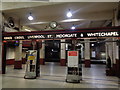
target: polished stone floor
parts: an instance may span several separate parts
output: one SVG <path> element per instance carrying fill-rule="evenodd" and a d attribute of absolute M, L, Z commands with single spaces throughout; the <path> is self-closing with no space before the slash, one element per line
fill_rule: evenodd
<path fill-rule="evenodd" d="M 79 83 L 67 83 L 65 82 L 66 74 L 66 66 L 60 66 L 59 63 L 46 63 L 46 65 L 41 65 L 40 68 L 40 77 L 36 79 L 24 79 L 25 71 L 25 65 L 23 65 L 23 69 L 19 70 L 15 70 L 12 65 L 7 66 L 7 70 L 6 74 L 2 76 L 2 88 L 118 88 L 119 86 L 118 82 L 118 78 L 117 77 L 107 76 L 105 74 L 105 65 L 93 64 L 92 63 L 91 68 L 85 68 L 83 64 L 82 68 L 83 67 L 82 73 L 83 73 L 82 79 L 84 79 Z"/>

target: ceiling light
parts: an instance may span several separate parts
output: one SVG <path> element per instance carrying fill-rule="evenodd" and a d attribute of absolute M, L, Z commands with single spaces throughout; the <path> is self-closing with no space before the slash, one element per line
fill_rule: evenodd
<path fill-rule="evenodd" d="M 32 31 L 28 29 L 27 29 L 24 30 L 30 32 Z"/>
<path fill-rule="evenodd" d="M 94 46 L 94 44 L 91 44 L 91 46 Z"/>
<path fill-rule="evenodd" d="M 85 19 L 68 19 L 60 21 L 61 22 L 72 22 L 84 20 Z"/>
<path fill-rule="evenodd" d="M 74 25 L 70 28 L 74 30 L 76 27 Z"/>
<path fill-rule="evenodd" d="M 68 13 L 67 14 L 67 15 L 68 18 L 72 17 L 72 12 L 71 14 L 70 8 Z"/>
<path fill-rule="evenodd" d="M 28 23 L 33 25 L 36 24 L 44 24 L 49 22 L 34 22 L 32 23 Z"/>
<path fill-rule="evenodd" d="M 33 20 L 33 15 L 32 17 L 31 12 L 28 17 L 28 20 Z"/>
<path fill-rule="evenodd" d="M 80 36 L 83 37 L 83 36 L 82 32 Z"/>

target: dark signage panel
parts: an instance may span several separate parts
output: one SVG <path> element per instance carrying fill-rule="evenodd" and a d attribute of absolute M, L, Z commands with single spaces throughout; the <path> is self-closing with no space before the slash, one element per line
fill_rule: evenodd
<path fill-rule="evenodd" d="M 71 33 L 67 33 L 53 34 L 38 34 L 28 35 L 24 35 L 10 36 L 3 36 L 3 40 L 22 40 L 37 39 L 58 39 L 73 38 L 82 38 L 97 37 L 120 37 L 120 32 L 116 31 L 112 31 L 106 32 L 107 31 L 103 32 L 85 32 Z"/>

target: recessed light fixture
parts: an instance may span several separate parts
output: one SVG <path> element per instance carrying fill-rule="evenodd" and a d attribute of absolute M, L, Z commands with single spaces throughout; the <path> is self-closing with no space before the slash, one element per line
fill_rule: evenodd
<path fill-rule="evenodd" d="M 71 28 L 73 30 L 76 28 L 74 24 L 73 25 Z"/>
<path fill-rule="evenodd" d="M 72 17 L 72 12 L 71 14 L 70 8 L 66 16 L 69 18 Z"/>
<path fill-rule="evenodd" d="M 31 13 L 30 13 L 28 17 L 28 20 L 33 20 L 34 19 Z"/>
<path fill-rule="evenodd" d="M 83 36 L 82 32 L 80 36 L 83 37 Z"/>
<path fill-rule="evenodd" d="M 91 44 L 91 46 L 94 46 L 94 44 Z"/>

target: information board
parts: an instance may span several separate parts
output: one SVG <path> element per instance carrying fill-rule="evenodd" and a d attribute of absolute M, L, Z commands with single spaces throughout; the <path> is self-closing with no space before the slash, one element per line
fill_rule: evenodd
<path fill-rule="evenodd" d="M 79 61 L 79 55 L 78 51 L 68 51 L 68 67 L 78 67 Z"/>

